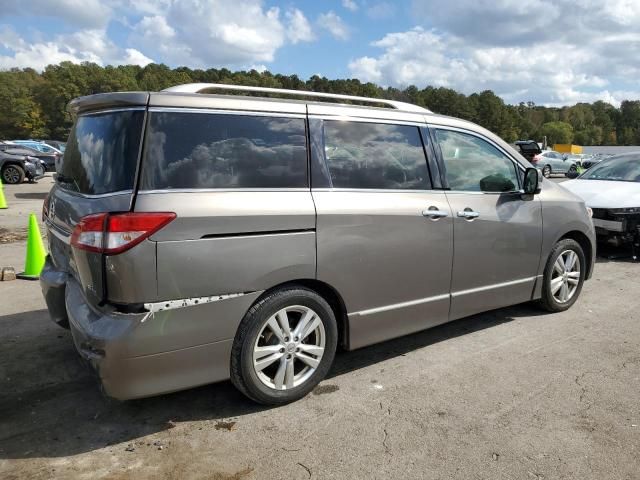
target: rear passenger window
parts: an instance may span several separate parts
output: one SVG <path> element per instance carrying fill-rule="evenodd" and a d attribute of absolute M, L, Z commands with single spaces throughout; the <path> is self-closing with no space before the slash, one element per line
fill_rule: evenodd
<path fill-rule="evenodd" d="M 204 113 L 170 112 L 151 112 L 146 136 L 141 176 L 141 189 L 226 188 L 295 188 L 307 186 L 307 166 L 305 126 L 304 119 Z"/>
<path fill-rule="evenodd" d="M 337 121 L 324 121 L 325 153 L 333 188 L 375 189 L 431 189 L 425 154 L 418 127 L 399 125 Z"/>

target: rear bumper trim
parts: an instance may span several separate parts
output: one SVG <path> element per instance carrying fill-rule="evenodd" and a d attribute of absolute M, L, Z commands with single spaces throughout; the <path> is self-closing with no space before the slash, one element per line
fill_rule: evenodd
<path fill-rule="evenodd" d="M 152 314 L 156 312 L 204 304 L 240 297 L 255 292 L 244 292 L 240 293 L 233 293 L 229 294 L 200 297 L 196 297 L 174 300 L 169 300 L 160 302 L 146 303 L 144 304 L 144 308 Z M 141 321 L 146 321 L 148 316 Z"/>

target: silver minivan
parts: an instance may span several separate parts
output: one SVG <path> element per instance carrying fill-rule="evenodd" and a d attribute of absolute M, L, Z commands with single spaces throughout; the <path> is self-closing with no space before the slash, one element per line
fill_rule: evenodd
<path fill-rule="evenodd" d="M 252 400 L 267 404 L 287 403 L 307 395 L 329 371 L 337 348 L 352 350 L 491 309 L 534 300 L 551 313 L 566 310 L 576 301 L 594 266 L 595 236 L 589 210 L 579 198 L 543 177 L 498 136 L 470 122 L 438 115 L 415 105 L 379 99 L 217 84 L 187 84 L 156 92 L 107 93 L 78 98 L 69 105 L 76 118 L 56 181 L 43 207 L 50 252 L 40 280 L 52 320 L 71 330 L 77 352 L 95 368 L 107 395 L 120 399 L 144 397 L 229 379 Z M 230 91 L 246 91 L 250 96 L 228 95 Z"/>

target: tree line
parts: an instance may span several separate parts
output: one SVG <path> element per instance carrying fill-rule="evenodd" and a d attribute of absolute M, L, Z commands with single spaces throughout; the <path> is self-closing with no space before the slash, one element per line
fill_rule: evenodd
<path fill-rule="evenodd" d="M 363 83 L 356 79 L 329 79 L 317 76 L 304 80 L 295 75 L 283 75 L 254 71 L 231 71 L 227 69 L 193 69 L 182 67 L 173 69 L 161 64 L 150 64 L 144 67 L 132 65 L 102 67 L 94 63 L 73 64 L 69 61 L 54 65 L 50 65 L 40 73 L 30 68 L 0 71 L 0 139 L 39 138 L 66 139 L 72 124 L 72 119 L 66 108 L 69 101 L 77 96 L 116 91 L 156 91 L 178 84 L 196 82 L 236 84 L 345 94 L 399 100 L 423 106 L 437 113 L 466 119 L 482 125 L 510 142 L 520 139 L 533 139 L 540 142 L 545 136 L 549 144 L 560 143 L 573 143 L 583 145 L 640 145 L 640 100 L 623 100 L 619 108 L 603 101 L 584 103 L 559 108 L 539 106 L 530 101 L 514 105 L 507 104 L 490 90 L 466 95 L 444 87 L 427 87 L 421 90 L 412 85 L 404 89 L 384 88 L 372 83 Z"/>

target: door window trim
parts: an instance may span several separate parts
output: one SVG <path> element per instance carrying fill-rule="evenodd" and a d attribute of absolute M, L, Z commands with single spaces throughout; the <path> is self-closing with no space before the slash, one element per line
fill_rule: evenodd
<path fill-rule="evenodd" d="M 484 195 L 522 194 L 522 179 L 520 174 L 524 174 L 527 168 L 523 165 L 498 144 L 480 133 L 458 127 L 429 124 L 428 127 L 431 139 L 440 170 L 440 175 L 443 187 L 448 193 Z M 451 131 L 470 135 L 475 137 L 488 143 L 495 148 L 515 165 L 518 184 L 518 189 L 513 191 L 501 192 L 470 191 L 464 190 L 454 190 L 450 189 L 446 173 L 446 167 L 440 146 L 436 137 L 436 130 L 440 130 Z"/>
<path fill-rule="evenodd" d="M 407 121 L 381 120 L 376 119 L 335 115 L 314 115 L 308 115 L 309 139 L 308 147 L 310 151 L 311 161 L 309 172 L 311 176 L 310 186 L 312 191 L 361 192 L 384 193 L 397 192 L 403 193 L 432 192 L 439 189 L 435 188 L 435 175 L 440 172 L 432 172 L 432 161 L 433 155 L 432 138 L 428 136 L 428 143 L 425 145 L 425 135 L 426 123 Z M 324 147 L 325 143 L 324 120 L 357 123 L 371 123 L 414 127 L 417 128 L 425 159 L 425 163 L 429 177 L 430 188 L 422 189 L 394 189 L 333 187 L 330 176 L 328 163 Z"/>

